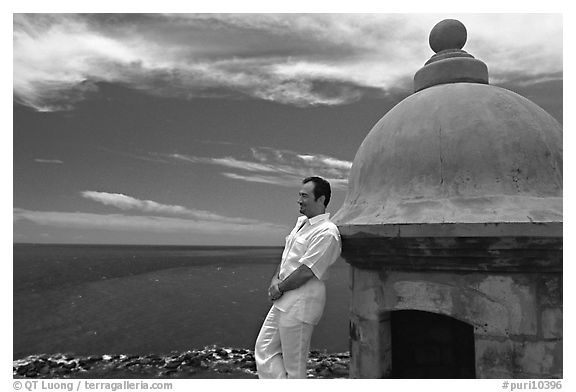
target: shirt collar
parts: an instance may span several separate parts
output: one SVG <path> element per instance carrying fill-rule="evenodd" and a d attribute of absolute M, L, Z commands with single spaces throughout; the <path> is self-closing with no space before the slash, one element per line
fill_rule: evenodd
<path fill-rule="evenodd" d="M 321 214 L 309 219 L 305 216 L 303 216 L 299 217 L 298 222 L 300 223 L 304 221 L 308 221 L 310 225 L 313 225 L 320 222 L 324 221 L 329 220 L 330 216 L 330 213 L 323 213 L 325 214 Z"/>

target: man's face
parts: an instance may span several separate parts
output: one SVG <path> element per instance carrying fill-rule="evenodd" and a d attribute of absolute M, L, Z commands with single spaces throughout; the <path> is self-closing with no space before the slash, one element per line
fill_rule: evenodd
<path fill-rule="evenodd" d="M 314 200 L 314 190 L 315 184 L 311 181 L 302 185 L 302 187 L 299 192 L 299 196 L 298 203 L 300 206 L 300 213 L 310 218 L 311 218 L 324 212 L 324 196 L 318 198 L 318 200 Z"/>

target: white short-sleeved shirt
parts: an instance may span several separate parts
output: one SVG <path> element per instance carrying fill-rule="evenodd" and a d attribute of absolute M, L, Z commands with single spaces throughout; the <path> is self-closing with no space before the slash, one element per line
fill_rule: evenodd
<path fill-rule="evenodd" d="M 330 213 L 314 216 L 311 220 L 304 216 L 299 217 L 295 227 L 286 238 L 286 243 L 282 257 L 279 277 L 282 281 L 303 264 L 309 267 L 315 275 L 303 285 L 296 289 L 285 292 L 279 299 L 274 302 L 275 307 L 306 323 L 317 324 L 321 318 L 326 300 L 325 285 L 323 281 L 327 279 L 329 267 L 337 260 L 341 253 L 341 238 L 336 225 L 329 220 Z"/>

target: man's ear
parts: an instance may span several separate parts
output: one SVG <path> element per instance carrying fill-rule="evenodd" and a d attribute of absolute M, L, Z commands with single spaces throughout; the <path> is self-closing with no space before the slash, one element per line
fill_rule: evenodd
<path fill-rule="evenodd" d="M 317 202 L 323 203 L 321 204 L 324 205 L 325 197 L 326 199 L 325 195 L 321 195 L 323 196 L 318 197 Z"/>

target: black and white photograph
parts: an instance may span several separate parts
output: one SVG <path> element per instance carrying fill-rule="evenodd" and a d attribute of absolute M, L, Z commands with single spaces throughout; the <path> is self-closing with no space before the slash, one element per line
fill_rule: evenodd
<path fill-rule="evenodd" d="M 37 379 L 50 390 L 103 388 L 97 380 L 109 379 L 170 389 L 164 382 L 194 379 L 497 379 L 494 390 L 561 389 L 564 376 L 563 351 L 563 31 L 563 13 L 337 13 L 325 12 L 33 13 L 13 13 L 12 189 L 13 193 L 12 316 L 13 388 Z"/>

